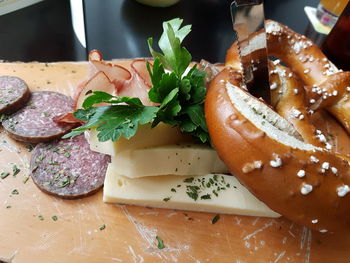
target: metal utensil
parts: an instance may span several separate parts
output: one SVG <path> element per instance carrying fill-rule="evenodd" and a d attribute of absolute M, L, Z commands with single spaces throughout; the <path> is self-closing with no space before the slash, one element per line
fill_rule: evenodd
<path fill-rule="evenodd" d="M 249 92 L 257 98 L 262 98 L 266 103 L 270 104 L 271 100 L 270 93 L 268 66 L 267 47 L 266 34 L 264 24 L 265 19 L 264 14 L 263 0 L 236 0 L 231 3 L 231 12 L 233 27 L 237 35 L 238 46 L 240 54 L 241 61 L 245 84 Z"/>

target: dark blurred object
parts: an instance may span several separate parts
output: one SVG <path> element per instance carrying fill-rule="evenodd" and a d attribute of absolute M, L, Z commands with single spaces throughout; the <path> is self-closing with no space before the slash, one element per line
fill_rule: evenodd
<path fill-rule="evenodd" d="M 165 8 L 160 8 L 143 5 L 133 0 L 104 0 L 103 2 L 94 0 L 84 0 L 84 6 L 86 33 L 87 50 L 98 49 L 103 53 L 104 59 L 150 57 L 146 39 L 151 36 L 157 41 L 162 33 L 162 22 L 177 17 L 184 18 L 184 24 L 192 24 L 192 32 L 184 41 L 184 46 L 190 51 L 194 61 L 199 61 L 203 58 L 212 63 L 224 62 L 227 48 L 228 49 L 236 38 L 233 33 L 229 7 L 232 0 L 182 0 L 175 5 Z M 265 0 L 266 19 L 272 19 L 284 23 L 297 32 L 303 33 L 308 22 L 303 10 L 305 5 L 317 6 L 320 0 Z"/>
<path fill-rule="evenodd" d="M 346 7 L 340 16 L 337 22 L 323 44 L 322 49 L 326 56 L 339 68 L 345 70 L 350 70 L 350 3 L 349 1 Z"/>
<path fill-rule="evenodd" d="M 68 0 L 63 0 L 59 1 L 53 0 L 46 0 L 41 2 L 4 15 L 0 16 L 0 60 L 17 61 L 25 61 L 23 62 L 35 61 L 46 62 L 79 60 L 86 59 L 85 49 L 79 43 L 74 34 L 72 27 L 70 7 Z"/>
<path fill-rule="evenodd" d="M 204 58 L 211 62 L 224 62 L 226 51 L 234 41 L 229 6 L 232 0 L 183 0 L 173 6 L 165 8 L 158 8 L 142 5 L 133 0 L 83 0 L 84 8 L 86 41 L 88 46 L 87 51 L 93 48 L 99 48 L 106 59 L 121 58 L 130 58 L 150 56 L 147 44 L 147 37 L 152 36 L 157 40 L 160 36 L 162 31 L 161 22 L 176 17 L 184 18 L 184 23 L 193 25 L 193 31 L 189 37 L 185 39 L 185 45 L 193 55 L 193 59 L 197 61 Z M 39 3 L 5 15 L 0 16 L 0 59 L 14 61 L 43 61 L 47 62 L 71 60 L 86 60 L 85 50 L 76 37 L 72 28 L 70 0 L 46 0 Z M 308 22 L 303 10 L 305 5 L 316 6 L 320 0 L 265 0 L 265 12 L 266 18 L 276 20 L 287 25 L 297 32 L 303 33 Z M 78 3 L 80 0 L 71 0 Z"/>
<path fill-rule="evenodd" d="M 153 37 L 155 42 L 157 42 L 162 32 L 162 22 L 178 17 L 184 19 L 184 24 L 192 24 L 192 32 L 184 41 L 184 45 L 189 51 L 193 57 L 193 61 L 199 61 L 203 58 L 213 63 L 223 61 L 227 50 L 234 40 L 229 7 L 232 0 L 183 0 L 172 6 L 164 8 L 147 6 L 131 0 L 104 0 L 102 5 L 100 1 L 90 0 L 84 0 L 84 7 L 86 26 L 86 30 L 87 50 L 96 49 L 100 50 L 104 54 L 104 59 L 149 57 L 150 53 L 148 48 L 147 41 L 147 37 Z"/>

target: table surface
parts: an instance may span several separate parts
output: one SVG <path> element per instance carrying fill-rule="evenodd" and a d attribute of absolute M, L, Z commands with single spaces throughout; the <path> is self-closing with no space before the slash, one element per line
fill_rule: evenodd
<path fill-rule="evenodd" d="M 64 200 L 49 195 L 39 190 L 31 179 L 26 180 L 29 174 L 30 153 L 24 143 L 14 142 L 0 127 L 0 170 L 12 173 L 0 182 L 0 263 L 48 263 L 69 263 L 73 262 L 102 263 L 131 263 L 198 263 L 203 262 L 237 263 L 241 262 L 250 263 L 282 262 L 297 263 L 316 263 L 323 262 L 342 263 L 350 259 L 350 232 L 327 233 L 313 232 L 306 228 L 297 225 L 283 218 L 269 218 L 233 215 L 221 215 L 216 224 L 211 223 L 216 214 L 210 213 L 151 208 L 136 206 L 107 204 L 102 201 L 102 190 L 89 197 L 77 200 Z M 61 92 L 68 95 L 72 95 L 77 84 L 84 80 L 88 70 L 88 63 L 0 63 L 0 75 L 15 75 L 25 80 L 32 91 L 48 90 Z M 325 134 L 333 133 L 338 135 L 337 140 L 347 134 L 337 125 L 337 130 L 331 123 L 336 123 L 329 118 L 325 119 L 320 114 L 317 127 Z M 350 144 L 336 141 L 335 145 L 343 145 L 343 153 L 350 151 Z M 164 241 L 165 249 L 157 249 L 157 235 Z M 21 170 L 15 177 L 12 170 L 14 164 Z M 129 67 L 130 63 L 124 61 L 123 66 Z M 18 194 L 11 194 L 15 188 Z M 56 221 L 51 218 L 57 216 Z"/>
<path fill-rule="evenodd" d="M 185 24 L 193 24 L 193 31 L 185 41 L 185 45 L 193 56 L 194 61 L 203 58 L 211 62 L 223 62 L 226 51 L 234 39 L 229 9 L 230 0 L 183 0 L 171 7 L 163 8 L 156 8 L 143 5 L 133 0 L 104 0 L 102 5 L 100 1 L 90 0 L 83 0 L 85 17 L 85 25 L 87 48 L 83 47 L 77 39 L 72 28 L 70 4 L 68 0 L 57 1 L 53 0 L 44 0 L 44 1 L 20 10 L 4 15 L 0 17 L 0 59 L 12 61 L 40 61 L 44 62 L 61 61 L 71 61 L 86 60 L 87 50 L 98 49 L 104 54 L 104 59 L 144 57 L 149 55 L 146 39 L 151 36 L 158 40 L 162 30 L 161 23 L 166 20 L 176 17 L 184 18 Z M 277 20 L 289 26 L 294 30 L 300 33 L 304 33 L 308 25 L 308 21 L 304 11 L 304 6 L 317 6 L 318 0 L 265 0 L 266 18 Z"/>

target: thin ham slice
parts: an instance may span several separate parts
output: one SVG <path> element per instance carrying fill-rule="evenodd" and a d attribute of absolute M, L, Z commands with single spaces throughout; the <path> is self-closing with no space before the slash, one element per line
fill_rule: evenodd
<path fill-rule="evenodd" d="M 146 59 L 137 59 L 132 62 L 130 68 L 131 66 L 131 79 L 129 80 L 118 88 L 117 91 L 118 96 L 122 96 L 137 97 L 141 100 L 144 105 L 155 105 L 149 100 L 148 93 L 149 89 L 152 87 L 151 80 L 147 70 L 146 63 Z"/>
<path fill-rule="evenodd" d="M 116 95 L 116 90 L 114 85 L 103 71 L 99 71 L 99 72 L 95 74 L 92 78 L 89 79 L 82 90 L 81 89 L 80 95 L 76 101 L 75 109 L 76 108 L 77 109 L 82 108 L 82 105 L 85 99 L 89 96 L 92 91 L 101 91 L 109 93 L 113 95 Z"/>
<path fill-rule="evenodd" d="M 73 112 L 68 112 L 68 113 L 61 115 L 58 116 L 53 118 L 54 122 L 59 123 L 63 123 L 80 124 L 78 123 L 82 124 L 83 122 L 75 118 Z"/>
<path fill-rule="evenodd" d="M 117 64 L 104 61 L 101 53 L 97 50 L 93 50 L 89 53 L 90 71 L 89 79 L 83 82 L 78 86 L 76 94 L 74 98 L 75 102 L 75 110 L 81 108 L 84 101 L 92 91 L 103 91 L 111 94 L 115 96 L 119 96 L 138 97 L 144 105 L 155 105 L 149 100 L 148 93 L 149 89 L 152 87 L 151 80 L 146 65 L 146 59 L 139 59 L 131 60 L 130 65 L 130 71 L 124 67 Z M 57 122 L 78 123 L 81 122 L 76 119 L 72 113 L 68 113 L 55 119 Z M 102 105 L 94 105 L 96 106 L 101 106 Z"/>
<path fill-rule="evenodd" d="M 91 76 L 92 76 L 101 71 L 105 73 L 110 80 L 112 82 L 117 84 L 117 85 L 122 82 L 129 80 L 132 77 L 130 71 L 129 71 L 125 68 L 117 64 L 111 63 L 104 61 L 102 55 L 99 51 L 95 50 L 93 50 L 89 53 L 90 71 Z"/>

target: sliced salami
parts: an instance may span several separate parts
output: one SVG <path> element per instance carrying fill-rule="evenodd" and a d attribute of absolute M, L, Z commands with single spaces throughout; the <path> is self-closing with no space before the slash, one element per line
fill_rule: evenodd
<path fill-rule="evenodd" d="M 31 176 L 35 184 L 44 192 L 66 199 L 72 199 L 81 198 L 92 194 L 99 190 L 103 185 L 107 166 L 110 161 L 111 156 L 91 151 L 87 141 L 83 134 L 73 138 L 56 141 L 52 143 L 42 143 L 37 145 L 33 150 L 31 159 L 30 166 L 32 172 Z"/>
<path fill-rule="evenodd" d="M 8 117 L 2 124 L 10 136 L 17 140 L 30 143 L 47 142 L 59 138 L 64 134 L 74 127 L 74 124 L 60 123 L 55 122 L 54 119 L 73 110 L 74 101 L 69 97 L 60 93 L 47 91 L 40 92 L 33 92 L 31 97 L 26 106 Z"/>
<path fill-rule="evenodd" d="M 21 79 L 17 77 L 11 76 L 0 76 L 0 114 L 8 114 L 12 113 L 21 108 L 27 103 L 30 98 L 30 92 L 28 87 L 26 83 Z"/>

